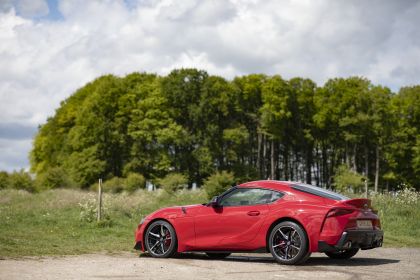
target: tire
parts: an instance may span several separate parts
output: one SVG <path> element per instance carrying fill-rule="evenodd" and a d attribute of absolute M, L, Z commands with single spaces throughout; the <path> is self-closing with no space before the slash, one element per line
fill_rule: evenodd
<path fill-rule="evenodd" d="M 148 252 L 152 257 L 161 258 L 167 258 L 172 256 L 176 253 L 177 249 L 177 238 L 176 233 L 172 225 L 167 222 L 162 220 L 158 220 L 149 225 L 147 229 L 145 235 L 145 246 Z"/>
<path fill-rule="evenodd" d="M 206 252 L 206 256 L 207 254 L 208 258 L 213 259 L 223 259 L 229 256 L 230 255 L 232 254 L 230 253 L 218 253 Z"/>
<path fill-rule="evenodd" d="M 268 242 L 269 250 L 273 256 L 276 261 L 281 264 L 291 265 L 302 264 L 310 257 L 308 237 L 304 229 L 299 225 L 293 222 L 289 221 L 285 221 L 278 224 L 271 230 Z"/>
<path fill-rule="evenodd" d="M 351 248 L 351 249 L 334 252 L 325 252 L 325 254 L 329 257 L 333 259 L 349 259 L 356 255 L 358 253 L 359 249 L 360 248 Z"/>

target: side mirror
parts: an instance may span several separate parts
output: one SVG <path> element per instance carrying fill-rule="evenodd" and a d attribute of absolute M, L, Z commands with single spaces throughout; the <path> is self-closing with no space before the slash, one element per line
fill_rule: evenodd
<path fill-rule="evenodd" d="M 220 206 L 219 203 L 219 198 L 218 196 L 214 196 L 210 201 L 208 204 L 208 206 L 214 207 L 216 208 Z"/>

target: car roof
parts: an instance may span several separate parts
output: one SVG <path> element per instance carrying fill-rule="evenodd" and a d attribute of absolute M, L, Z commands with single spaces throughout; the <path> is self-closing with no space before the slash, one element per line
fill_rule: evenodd
<path fill-rule="evenodd" d="M 290 185 L 294 183 L 295 182 L 287 181 L 267 180 L 261 180 L 257 181 L 254 181 L 248 182 L 241 184 L 238 185 L 238 187 L 245 187 L 249 188 L 254 187 L 264 188 L 276 190 L 281 191 L 290 191 Z"/>

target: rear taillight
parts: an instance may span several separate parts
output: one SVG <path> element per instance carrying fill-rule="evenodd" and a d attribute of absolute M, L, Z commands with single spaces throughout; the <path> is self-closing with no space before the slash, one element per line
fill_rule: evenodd
<path fill-rule="evenodd" d="M 351 209 L 347 209 L 337 208 L 338 209 L 333 209 L 327 214 L 327 218 L 329 217 L 333 217 L 345 215 L 350 214 L 354 212 L 355 211 Z"/>
<path fill-rule="evenodd" d="M 373 226 L 377 228 L 377 229 L 381 229 L 381 224 L 379 219 L 377 219 L 373 221 Z"/>

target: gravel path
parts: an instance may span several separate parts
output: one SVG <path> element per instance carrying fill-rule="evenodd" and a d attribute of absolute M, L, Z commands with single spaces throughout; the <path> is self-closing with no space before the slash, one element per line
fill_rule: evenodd
<path fill-rule="evenodd" d="M 0 260 L 0 278 L 9 280 L 18 279 L 132 279 L 192 279 L 196 280 L 203 279 L 251 279 L 314 279 L 318 280 L 325 279 L 331 280 L 352 279 L 420 279 L 420 249 L 410 249 L 381 248 L 372 250 L 359 252 L 354 259 L 343 261 L 332 260 L 321 254 L 313 254 L 304 266 L 287 266 L 279 265 L 267 254 L 234 254 L 223 261 L 209 260 L 202 254 L 183 254 L 173 259 L 154 259 L 145 254 L 140 256 L 134 253 L 108 254 L 95 254 L 59 257 L 35 257 L 20 259 L 6 259 Z"/>

